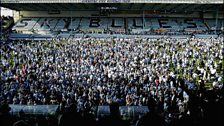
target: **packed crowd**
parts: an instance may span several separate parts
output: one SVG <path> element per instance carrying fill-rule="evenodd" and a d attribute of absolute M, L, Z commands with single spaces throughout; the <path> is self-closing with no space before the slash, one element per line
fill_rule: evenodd
<path fill-rule="evenodd" d="M 212 86 L 207 87 L 212 89 L 212 98 L 218 101 L 223 100 L 223 94 L 219 92 L 223 89 L 223 38 L 211 39 L 145 39 L 141 38 L 129 39 L 118 38 L 114 39 L 110 38 L 106 39 L 94 38 L 75 38 L 64 41 L 58 40 L 47 41 L 31 42 L 18 41 L 20 42 L 1 43 L 0 50 L 1 54 L 0 71 L 1 82 L 0 89 L 0 101 L 9 104 L 25 104 L 30 105 L 53 104 L 60 104 L 61 108 L 76 102 L 78 111 L 84 111 L 89 109 L 93 106 L 104 105 L 108 105 L 113 102 L 117 102 L 120 106 L 141 106 L 148 105 L 150 97 L 155 100 L 157 108 L 156 109 L 159 114 L 167 118 L 165 119 L 173 118 L 189 111 L 198 117 L 198 113 L 202 112 L 202 108 L 201 101 L 211 100 L 206 90 L 207 84 Z M 177 113 L 181 114 L 175 115 Z"/>

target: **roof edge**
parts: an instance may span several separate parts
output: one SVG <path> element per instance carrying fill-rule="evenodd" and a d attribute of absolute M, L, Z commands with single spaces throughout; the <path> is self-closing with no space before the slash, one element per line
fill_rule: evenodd
<path fill-rule="evenodd" d="M 202 4 L 222 4 L 224 3 L 223 0 L 1 0 L 1 3 L 153 3 L 170 4 Z"/>

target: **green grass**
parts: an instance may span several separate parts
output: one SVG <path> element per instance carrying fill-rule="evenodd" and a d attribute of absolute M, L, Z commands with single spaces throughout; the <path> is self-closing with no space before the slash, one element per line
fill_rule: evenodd
<path fill-rule="evenodd" d="M 202 67 L 200 63 L 204 58 L 206 55 L 203 51 L 202 56 L 201 58 L 196 58 L 196 60 L 194 64 L 193 65 L 193 72 L 196 72 L 198 65 L 201 69 Z M 224 58 L 222 61 L 222 69 L 220 69 L 219 64 L 220 59 L 216 58 L 214 60 L 215 64 L 216 62 L 218 66 L 217 71 L 218 74 L 221 74 L 222 71 L 224 71 Z M 211 80 L 207 81 L 205 83 L 205 88 L 207 89 L 211 88 L 213 81 Z M 189 78 L 188 77 L 187 73 L 186 76 L 185 75 L 184 77 L 182 73 L 176 73 L 176 77 L 177 76 L 185 78 Z M 174 66 L 173 65 L 172 63 L 168 69 L 169 71 L 173 71 L 176 69 L 172 67 Z M 178 53 L 179 52 L 184 50 L 186 48 L 177 48 Z M 193 60 L 193 56 L 192 56 L 188 57 L 189 62 L 191 60 Z M 200 78 L 197 75 L 196 80 L 196 84 L 199 84 L 197 83 Z M 196 47 L 192 47 L 192 46 L 191 47 L 193 50 L 194 53 L 197 49 Z M 221 81 L 222 85 L 224 82 L 224 78 L 222 78 L 222 83 Z M 190 67 L 190 63 L 187 67 L 187 68 Z"/>

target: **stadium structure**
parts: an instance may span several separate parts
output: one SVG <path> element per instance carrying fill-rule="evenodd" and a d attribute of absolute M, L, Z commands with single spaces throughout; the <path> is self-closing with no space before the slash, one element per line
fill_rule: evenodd
<path fill-rule="evenodd" d="M 223 0 L 213 0 L 211 1 L 205 0 L 131 0 L 1 0 L 1 6 L 14 10 L 13 16 L 15 24 L 14 24 L 8 37 L 12 39 L 36 39 L 58 37 L 66 38 L 86 34 L 101 36 L 110 35 L 149 35 L 153 36 L 158 35 L 179 35 L 192 36 L 192 34 L 197 36 L 204 37 L 204 33 L 208 37 L 220 35 L 223 31 Z"/>

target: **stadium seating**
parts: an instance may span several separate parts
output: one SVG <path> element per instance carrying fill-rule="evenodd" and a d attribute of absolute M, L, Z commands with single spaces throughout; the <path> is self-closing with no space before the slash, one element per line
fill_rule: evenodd
<path fill-rule="evenodd" d="M 28 31 L 32 31 L 33 28 L 36 24 L 39 19 L 40 18 L 22 18 L 22 19 L 18 21 L 12 29 L 14 32 L 14 30 L 18 32 Z"/>
<path fill-rule="evenodd" d="M 73 18 L 23 18 L 18 21 L 12 29 L 17 33 L 33 34 L 31 33 L 40 34 L 51 34 L 55 33 L 59 34 L 63 34 L 63 32 L 72 31 L 83 33 L 119 33 L 145 34 L 153 31 L 159 34 L 169 33 L 173 34 L 180 31 L 187 33 L 204 33 L 215 29 L 216 20 L 207 19 L 203 20 L 204 19 L 196 19 L 174 18 L 145 18 L 143 23 L 143 18 L 126 18 L 127 20 L 123 18 L 101 18 L 97 17 L 93 18 L 81 18 L 75 17 Z M 221 21 L 218 21 L 217 31 L 223 29 L 223 25 Z"/>
<path fill-rule="evenodd" d="M 78 18 L 72 18 L 71 20 L 70 18 L 70 22 L 71 22 L 68 27 L 68 29 L 73 30 L 77 30 L 78 27 L 79 29 L 80 21 L 82 19 Z M 69 22 L 69 19 L 64 18 L 63 20 L 67 20 Z M 65 26 L 64 28 L 66 28 Z"/>
<path fill-rule="evenodd" d="M 208 26 L 209 30 L 215 30 L 216 26 L 215 28 L 216 25 L 216 21 L 209 19 L 205 19 L 205 24 Z M 223 30 L 224 25 L 222 20 L 218 20 L 217 23 L 217 30 Z"/>
<path fill-rule="evenodd" d="M 143 23 L 142 18 L 128 18 L 128 28 L 131 29 L 142 29 L 143 25 Z"/>

